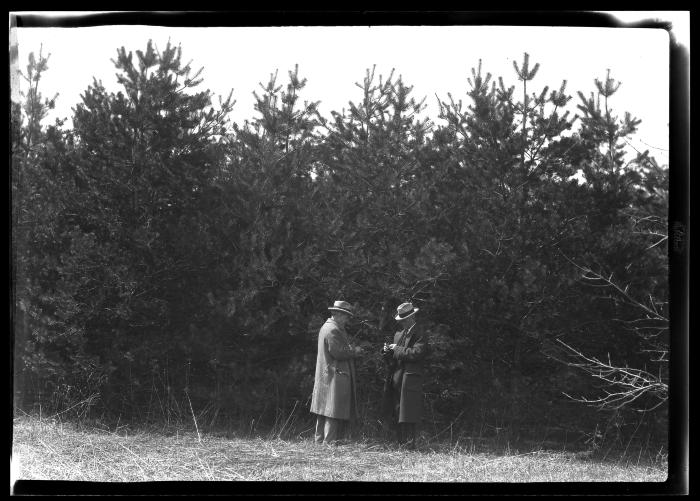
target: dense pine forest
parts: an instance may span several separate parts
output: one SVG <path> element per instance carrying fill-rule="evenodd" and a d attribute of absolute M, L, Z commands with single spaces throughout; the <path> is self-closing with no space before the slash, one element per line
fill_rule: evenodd
<path fill-rule="evenodd" d="M 380 402 L 384 370 L 379 350 L 396 329 L 395 306 L 407 300 L 417 305 L 431 348 L 425 384 L 426 429 L 470 434 L 578 440 L 590 447 L 629 445 L 631 440 L 664 444 L 667 436 L 669 339 L 668 234 L 668 169 L 645 152 L 630 151 L 626 142 L 640 123 L 632 114 L 611 112 L 619 85 L 613 74 L 591 75 L 591 88 L 569 91 L 565 82 L 537 82 L 538 65 L 525 53 L 510 75 L 492 76 L 487 61 L 476 61 L 464 88 L 441 97 L 438 119 L 422 118 L 425 104 L 402 79 L 368 68 L 347 108 L 322 117 L 298 67 L 261 84 L 250 120 L 232 124 L 233 95 L 220 99 L 205 91 L 197 67 L 182 63 L 181 48 L 170 44 L 160 53 L 150 44 L 141 51 L 117 50 L 114 59 L 120 91 L 108 92 L 100 81 L 90 82 L 73 110 L 72 125 L 44 120 L 58 98 L 42 96 L 41 75 L 51 70 L 49 58 L 32 55 L 22 70 L 24 93 L 11 109 L 12 257 L 15 409 L 78 419 L 147 423 L 196 422 L 200 428 L 274 427 L 283 418 L 308 428 L 318 331 L 335 299 L 355 304 L 358 314 L 348 331 L 366 351 L 358 366 L 363 432 L 371 434 L 381 430 Z"/>

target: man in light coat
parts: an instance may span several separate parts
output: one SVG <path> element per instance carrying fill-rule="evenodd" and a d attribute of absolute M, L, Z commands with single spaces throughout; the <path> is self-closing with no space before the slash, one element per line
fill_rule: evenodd
<path fill-rule="evenodd" d="M 408 302 L 400 305 L 397 309 L 395 320 L 399 322 L 401 329 L 394 334 L 394 342 L 385 346 L 382 351 L 383 358 L 388 367 L 390 376 L 387 380 L 384 389 L 386 398 L 391 405 L 399 443 L 411 449 L 415 449 L 416 426 L 422 418 L 423 406 L 423 395 L 422 388 L 424 372 L 424 361 L 428 354 L 429 348 L 427 338 L 416 324 L 416 313 L 420 310 Z"/>
<path fill-rule="evenodd" d="M 347 429 L 349 422 L 355 420 L 357 413 L 356 381 L 354 361 L 362 352 L 361 348 L 350 344 L 345 328 L 347 322 L 353 314 L 352 306 L 344 301 L 335 301 L 333 306 L 328 308 L 332 313 L 332 317 L 328 319 L 319 330 L 315 379 L 310 411 L 317 414 L 315 437 L 315 443 L 336 444 Z"/>

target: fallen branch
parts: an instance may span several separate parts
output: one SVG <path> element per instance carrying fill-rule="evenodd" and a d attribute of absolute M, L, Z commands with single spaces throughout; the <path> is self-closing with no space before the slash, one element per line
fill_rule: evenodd
<path fill-rule="evenodd" d="M 644 412 L 655 409 L 668 399 L 668 385 L 658 377 L 644 370 L 627 367 L 620 367 L 613 365 L 609 359 L 607 364 L 594 357 L 589 357 L 565 343 L 560 339 L 555 340 L 563 346 L 581 362 L 566 362 L 569 366 L 579 368 L 594 377 L 606 383 L 609 388 L 613 388 L 618 391 L 611 391 L 605 390 L 605 396 L 593 399 L 582 397 L 577 399 L 565 393 L 563 394 L 573 400 L 591 405 L 595 405 L 600 409 L 608 408 L 617 409 L 627 406 L 646 393 L 658 398 L 659 403 L 650 408 L 641 410 Z"/>

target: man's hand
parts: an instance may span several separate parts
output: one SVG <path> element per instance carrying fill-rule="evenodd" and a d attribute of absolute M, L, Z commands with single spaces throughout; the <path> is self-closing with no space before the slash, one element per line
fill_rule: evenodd
<path fill-rule="evenodd" d="M 390 344 L 388 346 L 389 351 L 390 350 L 394 350 L 396 346 L 396 344 L 394 343 Z"/>
<path fill-rule="evenodd" d="M 355 346 L 352 348 L 355 355 L 355 356 L 359 356 L 363 353 L 363 349 L 359 346 Z"/>

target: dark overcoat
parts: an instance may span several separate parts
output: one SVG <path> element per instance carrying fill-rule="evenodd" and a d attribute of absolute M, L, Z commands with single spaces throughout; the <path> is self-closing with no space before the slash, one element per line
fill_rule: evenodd
<path fill-rule="evenodd" d="M 310 410 L 313 413 L 337 419 L 354 420 L 357 416 L 356 376 L 353 358 L 355 354 L 350 345 L 346 331 L 330 317 L 320 329 L 318 337 L 317 360 L 314 386 Z"/>
<path fill-rule="evenodd" d="M 423 412 L 423 394 L 422 387 L 424 378 L 425 360 L 429 352 L 429 346 L 426 337 L 418 324 L 414 324 L 408 331 L 404 330 L 396 332 L 394 336 L 394 342 L 396 346 L 393 351 L 387 354 L 391 377 L 385 385 L 385 399 L 394 401 L 399 400 L 398 423 L 415 423 L 421 420 Z"/>

